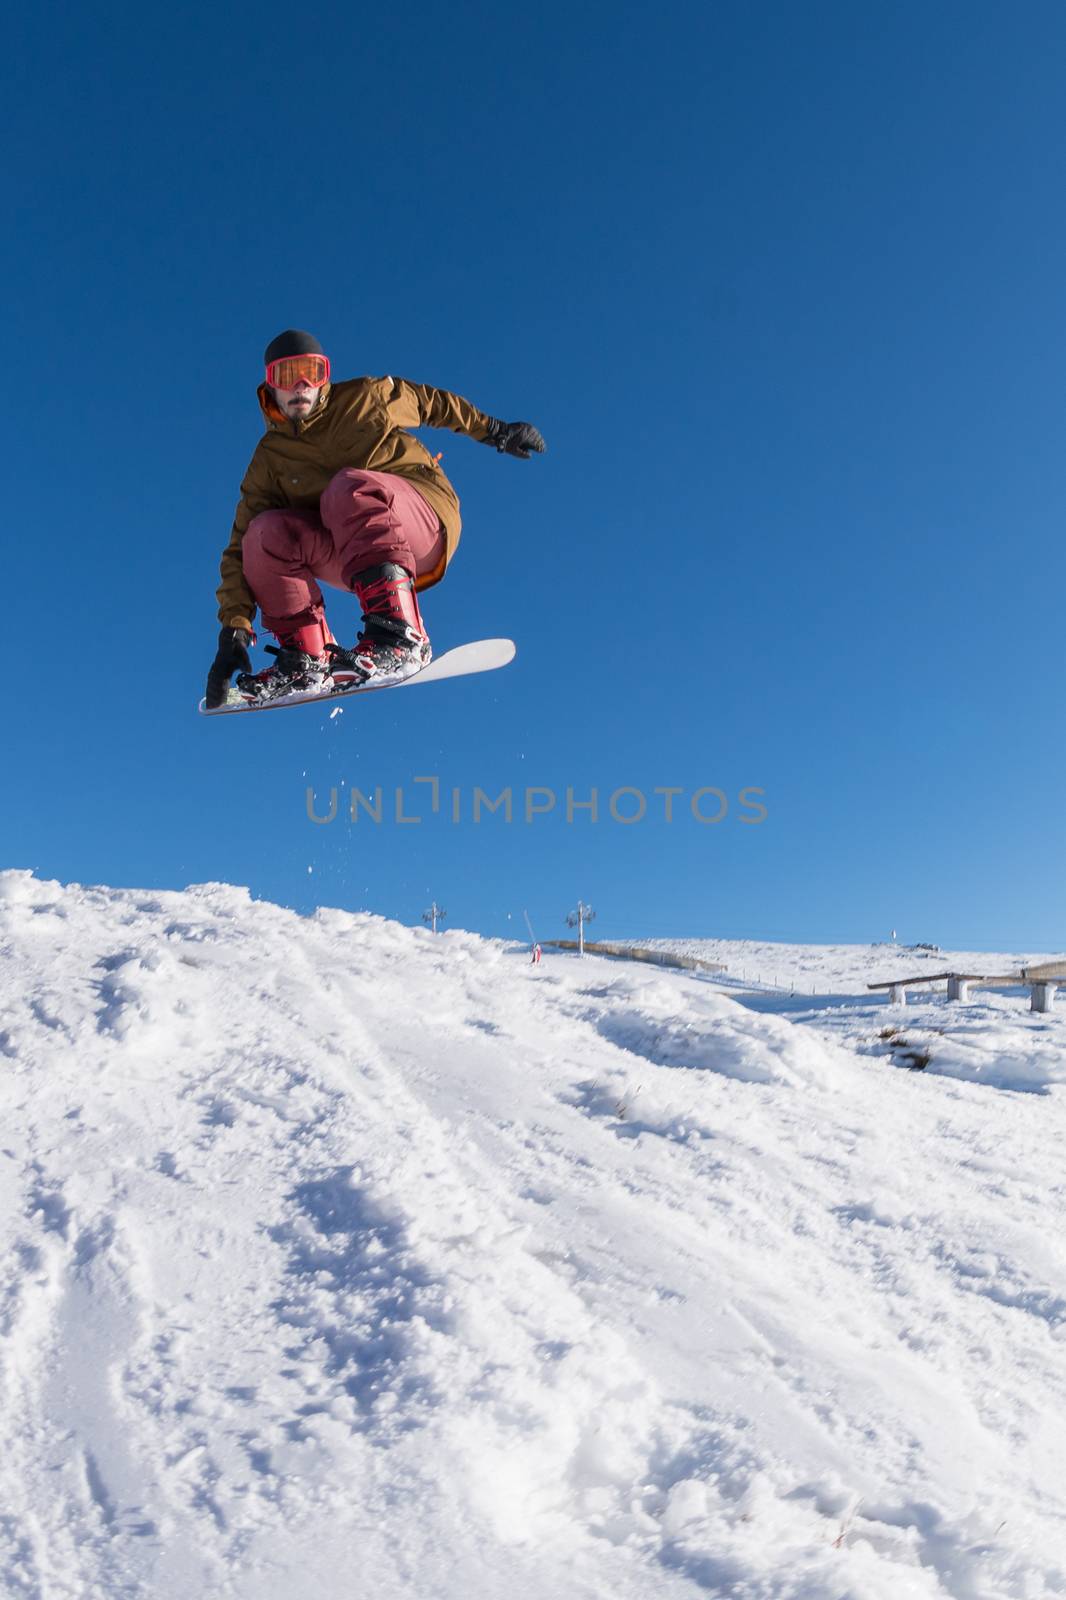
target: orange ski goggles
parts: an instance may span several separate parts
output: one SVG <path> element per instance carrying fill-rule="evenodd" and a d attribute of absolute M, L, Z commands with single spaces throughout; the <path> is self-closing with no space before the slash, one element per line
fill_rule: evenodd
<path fill-rule="evenodd" d="M 330 365 L 328 357 L 317 353 L 282 357 L 268 364 L 266 368 L 266 382 L 275 389 L 290 390 L 302 381 L 317 389 L 329 381 Z"/>

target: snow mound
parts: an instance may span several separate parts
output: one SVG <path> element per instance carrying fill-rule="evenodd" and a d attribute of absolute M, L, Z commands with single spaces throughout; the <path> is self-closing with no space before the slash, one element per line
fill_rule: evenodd
<path fill-rule="evenodd" d="M 549 955 L 537 968 L 517 946 L 327 909 L 307 919 L 224 884 L 155 893 L 53 884 L 0 872 L 0 1140 L 2 1420 L 0 1590 L 17 1597 L 404 1597 L 537 1600 L 725 1595 L 751 1600 L 1030 1597 L 1066 1594 L 1064 1456 L 1059 1419 L 1066 1395 L 1061 1095 L 994 1096 L 979 1084 L 901 1070 L 838 1027 L 745 1008 L 701 979 Z M 1021 1062 L 1038 1041 L 1005 1010 L 995 1024 Z"/>

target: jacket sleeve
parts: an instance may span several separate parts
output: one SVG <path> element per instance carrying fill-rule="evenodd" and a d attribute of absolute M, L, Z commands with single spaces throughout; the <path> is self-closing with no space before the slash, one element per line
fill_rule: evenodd
<path fill-rule="evenodd" d="M 225 626 L 245 626 L 251 631 L 256 611 L 256 604 L 244 575 L 241 550 L 244 535 L 252 519 L 262 511 L 276 507 L 279 502 L 272 490 L 257 449 L 246 471 L 228 545 L 223 552 L 220 563 L 221 582 L 216 592 L 219 620 Z"/>
<path fill-rule="evenodd" d="M 425 426 L 450 429 L 481 441 L 487 439 L 490 417 L 461 396 L 426 385 L 415 384 L 403 379 L 390 377 L 383 380 L 390 417 L 395 425 L 402 428 Z"/>

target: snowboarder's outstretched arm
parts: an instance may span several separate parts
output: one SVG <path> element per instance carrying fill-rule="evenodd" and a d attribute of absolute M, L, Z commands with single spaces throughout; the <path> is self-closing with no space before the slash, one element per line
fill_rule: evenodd
<path fill-rule="evenodd" d="M 405 428 L 424 426 L 447 428 L 491 445 L 500 450 L 527 460 L 532 452 L 542 453 L 546 447 L 542 435 L 532 424 L 524 422 L 506 423 L 483 413 L 464 398 L 451 392 L 397 378 L 388 380 L 392 386 L 388 399 L 390 418 L 399 426 Z"/>
<path fill-rule="evenodd" d="M 490 418 L 490 431 L 485 442 L 495 445 L 498 451 L 511 454 L 522 459 L 530 459 L 532 452 L 542 453 L 546 448 L 545 442 L 537 427 L 527 422 L 515 422 L 509 423 Z"/>

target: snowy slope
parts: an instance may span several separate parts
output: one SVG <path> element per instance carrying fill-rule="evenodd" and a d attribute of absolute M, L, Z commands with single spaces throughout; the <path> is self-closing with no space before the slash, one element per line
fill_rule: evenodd
<path fill-rule="evenodd" d="M 924 1070 L 997 1087 L 1041 1092 L 1055 1084 L 1066 1085 L 1066 992 L 1060 991 L 1054 1015 L 1030 1013 L 1029 990 L 1022 986 L 997 991 L 975 987 L 967 1004 L 946 1003 L 945 983 L 932 990 L 911 988 L 904 1008 L 890 1004 L 887 993 L 870 993 L 867 983 L 947 972 L 1010 974 L 1022 966 L 1065 959 L 1061 953 L 1034 952 L 993 954 L 946 950 L 933 953 L 886 946 L 806 946 L 726 940 L 647 940 L 642 946 L 722 964 L 725 970 L 713 979 L 716 988 L 735 997 L 746 1007 L 810 1026 L 857 1053 L 884 1057 L 904 1066 L 926 1058 Z"/>
<path fill-rule="evenodd" d="M 1060 1018 L 1029 1019 L 1020 1000 L 1000 1000 L 994 1023 L 1019 1056 L 1043 1049 L 1042 1094 L 1009 1092 L 972 1073 L 901 1072 L 866 1021 L 759 1012 L 699 978 L 558 955 L 533 968 L 518 947 L 326 910 L 307 920 L 221 884 L 157 894 L 59 885 L 0 873 L 0 1179 L 2 1183 L 0 1581 L 4 1595 L 70 1600 L 101 1596 L 454 1600 L 732 1596 L 745 1600 L 977 1600 L 1066 1594 L 1066 1301 Z"/>
<path fill-rule="evenodd" d="M 787 942 L 716 939 L 651 939 L 620 940 L 624 943 L 668 951 L 723 965 L 731 980 L 801 989 L 808 994 L 865 993 L 867 984 L 949 971 L 996 975 L 1016 971 L 1020 965 L 1066 959 L 1061 952 L 992 953 L 912 948 L 880 942 L 867 945 L 799 945 Z"/>

